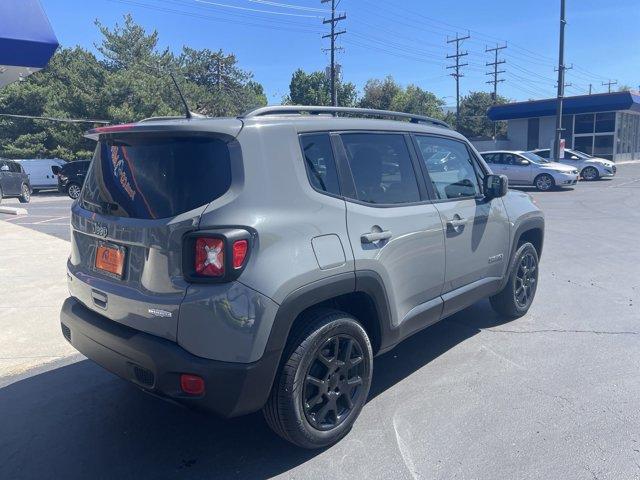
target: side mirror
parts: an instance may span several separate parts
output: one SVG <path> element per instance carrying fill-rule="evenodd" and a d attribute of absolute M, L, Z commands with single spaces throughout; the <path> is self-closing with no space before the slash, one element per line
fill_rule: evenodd
<path fill-rule="evenodd" d="M 485 197 L 490 200 L 490 199 L 503 197 L 507 194 L 508 188 L 508 178 L 504 175 L 486 175 L 484 182 L 484 189 Z"/>
<path fill-rule="evenodd" d="M 54 166 L 51 166 L 52 173 L 55 175 L 58 175 L 60 173 L 61 169 L 61 167 L 56 165 L 52 165 Z"/>
<path fill-rule="evenodd" d="M 3 165 L 0 167 L 0 171 L 3 172 L 7 172 L 9 171 L 9 167 L 7 165 Z"/>
<path fill-rule="evenodd" d="M 520 166 L 528 166 L 532 163 L 528 160 L 524 159 L 521 159 L 519 163 Z"/>

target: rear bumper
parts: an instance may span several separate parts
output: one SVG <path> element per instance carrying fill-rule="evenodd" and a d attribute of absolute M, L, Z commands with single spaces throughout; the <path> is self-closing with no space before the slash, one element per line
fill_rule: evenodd
<path fill-rule="evenodd" d="M 152 394 L 190 406 L 213 412 L 224 417 L 231 417 L 258 411 L 266 402 L 280 357 L 279 352 L 266 352 L 259 361 L 252 363 L 237 363 L 216 361 L 198 357 L 186 351 L 174 342 L 139 331 L 112 321 L 88 309 L 72 297 L 64 302 L 61 312 L 62 332 L 66 339 L 81 353 L 106 369 Z M 183 372 L 198 375 L 205 380 L 205 394 L 196 397 L 183 393 L 180 388 L 180 376 Z"/>

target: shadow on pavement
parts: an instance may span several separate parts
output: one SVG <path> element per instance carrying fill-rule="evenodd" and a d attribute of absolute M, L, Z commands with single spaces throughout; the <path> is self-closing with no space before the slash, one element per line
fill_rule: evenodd
<path fill-rule="evenodd" d="M 212 478 L 267 478 L 286 472 L 322 452 L 301 450 L 288 444 L 270 431 L 259 413 L 235 419 L 225 420 L 190 411 L 147 395 L 88 361 L 84 360 L 18 381 L 0 390 L 0 478 L 63 478 L 67 479 L 108 478 Z M 371 398 L 380 394 L 456 345 L 485 328 L 501 323 L 485 300 L 458 314 L 415 335 L 390 352 L 375 359 Z"/>

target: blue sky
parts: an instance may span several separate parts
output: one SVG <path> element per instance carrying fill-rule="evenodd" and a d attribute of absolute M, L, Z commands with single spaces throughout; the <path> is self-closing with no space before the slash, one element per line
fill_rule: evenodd
<path fill-rule="evenodd" d="M 391 75 L 402 84 L 414 83 L 444 98 L 447 104 L 454 104 L 455 80 L 448 75 L 446 55 L 454 51 L 445 41 L 457 33 L 472 35 L 461 48 L 469 52 L 461 81 L 461 94 L 474 90 L 489 90 L 486 62 L 493 60 L 484 48 L 506 41 L 508 46 L 499 56 L 508 62 L 500 67 L 506 71 L 498 93 L 517 100 L 554 96 L 558 48 L 559 0 L 456 0 L 341 0 L 340 8 L 348 17 L 339 25 L 347 30 L 338 43 L 346 49 L 338 55 L 345 80 L 354 82 L 360 90 L 368 78 Z M 112 25 L 128 12 L 147 29 L 159 31 L 160 46 L 179 51 L 183 45 L 199 48 L 219 49 L 236 54 L 242 67 L 251 71 L 265 87 L 270 103 L 278 103 L 287 92 L 292 72 L 299 67 L 309 71 L 325 68 L 329 56 L 321 51 L 329 42 L 320 38 L 327 28 L 321 24 L 325 6 L 318 0 L 41 0 L 62 46 L 80 45 L 91 49 L 101 39 L 93 20 Z M 586 93 L 591 82 L 594 92 L 606 91 L 601 83 L 610 78 L 639 89 L 640 80 L 640 1 L 567 0 L 566 61 L 575 68 L 567 73 L 568 95 Z"/>

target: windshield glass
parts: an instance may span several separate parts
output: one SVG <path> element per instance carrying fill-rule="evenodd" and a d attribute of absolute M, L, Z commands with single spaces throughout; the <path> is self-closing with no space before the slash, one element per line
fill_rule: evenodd
<path fill-rule="evenodd" d="M 539 164 L 543 164 L 550 163 L 550 161 L 530 152 L 523 152 L 519 154 L 521 155 L 529 160 L 534 163 Z"/>
<path fill-rule="evenodd" d="M 81 199 L 81 207 L 94 212 L 123 217 L 150 219 L 171 217 L 204 205 L 223 195 L 231 186 L 231 171 L 229 150 L 225 142 L 216 138 L 201 136 L 186 136 L 131 135 L 118 138 L 101 139 L 96 148 L 92 165 L 86 179 Z"/>

